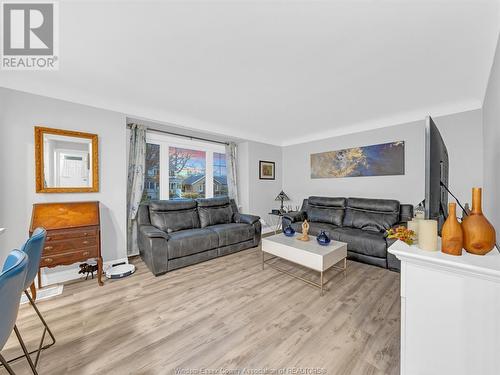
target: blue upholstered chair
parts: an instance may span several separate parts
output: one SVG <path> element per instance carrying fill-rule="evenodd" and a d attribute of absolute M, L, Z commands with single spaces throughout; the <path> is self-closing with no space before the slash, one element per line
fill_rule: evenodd
<path fill-rule="evenodd" d="M 13 329 L 14 330 L 32 370 L 34 374 L 37 374 L 36 370 L 23 341 L 15 324 L 17 318 L 19 307 L 21 294 L 23 290 L 25 283 L 28 265 L 28 257 L 25 253 L 18 250 L 13 250 L 8 256 L 3 267 L 0 277 L 0 350 L 4 347 Z M 12 369 L 0 353 L 0 361 L 5 367 L 9 374 L 13 375 L 14 373 Z"/>
<path fill-rule="evenodd" d="M 22 247 L 21 250 L 27 254 L 29 258 L 28 263 L 28 267 L 25 285 L 24 288 L 25 291 L 32 286 L 34 286 L 34 280 L 39 270 L 40 263 L 43 249 L 45 243 L 46 235 L 46 230 L 42 228 L 36 228 L 32 235 Z M 33 298 L 37 299 L 35 296 Z"/>
<path fill-rule="evenodd" d="M 35 368 L 38 364 L 41 351 L 55 344 L 56 341 L 54 336 L 35 303 L 36 293 L 34 286 L 34 280 L 38 272 L 43 249 L 44 247 L 46 236 L 46 230 L 42 228 L 36 228 L 32 235 L 22 247 L 21 249 L 28 257 L 28 262 L 26 278 L 25 282 L 23 286 L 23 290 L 35 312 L 43 324 L 44 328 L 38 349 L 31 351 L 29 354 L 37 353 L 35 361 Z M 44 345 L 44 341 L 47 332 L 51 338 L 52 342 L 49 344 Z M 9 363 L 23 357 L 23 355 L 9 360 Z M 28 290 L 31 286 L 32 296 L 28 293 Z"/>

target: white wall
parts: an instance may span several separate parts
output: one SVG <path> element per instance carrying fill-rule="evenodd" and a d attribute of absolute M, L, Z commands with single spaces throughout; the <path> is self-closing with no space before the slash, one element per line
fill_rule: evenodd
<path fill-rule="evenodd" d="M 0 238 L 0 264 L 10 250 L 18 247 L 27 239 L 30 222 L 32 204 L 40 202 L 83 201 L 96 200 L 101 201 L 102 254 L 105 261 L 126 258 L 126 142 L 126 120 L 124 115 L 109 111 L 6 89 L 0 88 L 0 225 L 8 229 Z M 35 194 L 34 141 L 34 125 L 95 133 L 99 135 L 99 158 L 100 192 L 80 194 Z M 50 269 L 49 274 L 62 269 Z"/>
<path fill-rule="evenodd" d="M 302 199 L 312 195 L 381 198 L 396 199 L 404 203 L 417 204 L 424 199 L 425 147 L 424 120 L 415 122 L 330 138 L 322 140 L 284 147 L 283 152 L 284 169 L 283 174 L 283 189 L 297 205 Z M 314 153 L 395 141 L 405 140 L 405 175 L 395 176 L 360 177 L 321 179 L 310 179 L 310 154 Z M 482 118 L 481 109 L 435 118 L 434 119 L 440 130 L 448 149 L 450 161 L 450 189 L 463 201 L 470 201 L 470 190 L 472 186 L 482 186 Z"/>
<path fill-rule="evenodd" d="M 446 145 L 449 155 L 450 168 L 449 173 L 449 186 L 452 191 L 460 200 L 463 203 L 467 202 L 471 204 L 473 187 L 482 187 L 484 183 L 483 174 L 483 114 L 481 109 L 465 112 L 452 115 L 438 117 L 434 120 L 439 128 Z M 449 196 L 449 202 L 454 202 L 453 198 Z"/>
<path fill-rule="evenodd" d="M 483 204 L 485 214 L 495 227 L 497 234 L 497 240 L 500 236 L 500 201 L 499 197 L 500 187 L 500 39 L 497 47 L 483 106 L 484 144 L 484 191 Z"/>
<path fill-rule="evenodd" d="M 238 144 L 238 163 L 239 197 L 243 212 L 258 215 L 267 222 L 270 210 L 274 208 L 279 208 L 279 202 L 275 201 L 275 197 L 279 194 L 282 188 L 282 147 L 256 142 L 244 142 Z M 275 180 L 259 180 L 259 160 L 275 161 Z"/>

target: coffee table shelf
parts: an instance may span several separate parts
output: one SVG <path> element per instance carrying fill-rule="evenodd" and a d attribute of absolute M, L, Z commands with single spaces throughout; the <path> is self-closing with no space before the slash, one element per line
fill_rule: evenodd
<path fill-rule="evenodd" d="M 331 268 L 340 270 L 346 275 L 347 261 L 347 244 L 339 241 L 333 241 L 327 246 L 320 246 L 312 235 L 310 241 L 301 241 L 295 237 L 288 237 L 282 234 L 277 234 L 272 236 L 262 239 L 262 270 L 266 264 L 275 269 L 288 275 L 301 280 L 320 289 L 320 294 L 324 295 L 325 286 L 331 280 L 324 280 L 324 273 Z M 269 262 L 276 258 L 280 258 L 310 269 L 320 273 L 320 283 L 301 277 L 281 268 Z M 344 263 L 338 267 L 337 263 Z M 266 253 L 272 257 L 266 257 Z"/>

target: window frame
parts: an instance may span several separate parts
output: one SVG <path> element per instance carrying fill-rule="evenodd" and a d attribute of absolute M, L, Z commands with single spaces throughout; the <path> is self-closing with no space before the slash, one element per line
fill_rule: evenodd
<path fill-rule="evenodd" d="M 174 147 L 188 149 L 205 152 L 205 198 L 213 198 L 215 193 L 214 188 L 214 170 L 213 165 L 214 157 L 213 153 L 218 153 L 225 154 L 225 146 L 221 144 L 210 143 L 196 140 L 192 140 L 153 132 L 147 132 L 146 139 L 147 143 L 159 145 L 160 149 L 159 158 L 159 167 L 158 171 L 160 175 L 160 180 L 159 199 L 164 200 L 169 200 L 169 188 L 170 184 L 169 179 L 169 147 Z M 207 178 L 209 176 L 212 178 Z"/>

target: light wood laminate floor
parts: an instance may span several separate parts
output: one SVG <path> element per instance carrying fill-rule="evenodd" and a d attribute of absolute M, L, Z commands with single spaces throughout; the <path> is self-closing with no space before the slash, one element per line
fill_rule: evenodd
<path fill-rule="evenodd" d="M 43 353 L 39 370 L 40 374 L 176 374 L 175 369 L 202 369 L 319 368 L 330 374 L 398 374 L 400 321 L 399 274 L 368 265 L 349 261 L 346 279 L 337 271 L 330 271 L 333 277 L 324 296 L 320 297 L 318 289 L 268 267 L 261 271 L 261 250 L 256 248 L 178 270 L 155 278 L 138 258 L 133 261 L 139 270 L 127 279 L 106 282 L 104 287 L 98 287 L 95 280 L 73 282 L 66 285 L 62 295 L 39 303 L 39 307 L 53 330 L 58 342 Z M 22 305 L 17 323 L 29 346 L 34 347 L 41 332 L 38 322 L 29 305 Z M 17 353 L 18 346 L 13 334 L 2 353 L 8 358 Z M 310 277 L 318 278 L 317 274 L 279 260 L 281 266 Z M 29 374 L 27 363 L 21 360 L 13 366 L 17 374 Z M 0 374 L 7 374 L 3 367 Z"/>

